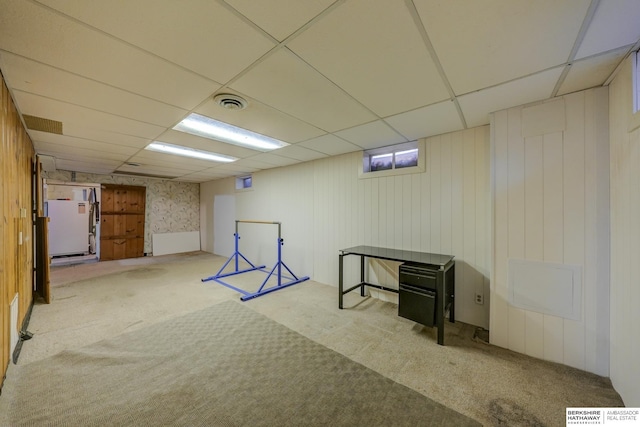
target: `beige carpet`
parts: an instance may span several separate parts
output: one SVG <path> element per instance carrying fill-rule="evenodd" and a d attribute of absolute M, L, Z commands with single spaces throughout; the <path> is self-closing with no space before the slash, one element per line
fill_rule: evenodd
<path fill-rule="evenodd" d="M 15 369 L 16 390 L 11 397 L 9 423 L 13 426 L 45 425 L 148 426 L 414 426 L 423 425 L 452 426 L 476 426 L 481 424 L 322 346 L 234 301 L 227 302 L 75 350 L 68 350 L 51 357 Z"/>
<path fill-rule="evenodd" d="M 356 291 L 346 296 L 344 311 L 337 308 L 337 287 L 310 280 L 283 290 L 241 304 L 384 376 L 485 425 L 531 426 L 542 425 L 565 425 L 565 407 L 603 407 L 622 406 L 622 401 L 608 379 L 558 364 L 546 362 L 487 344 L 474 338 L 476 327 L 458 322 L 445 324 L 445 347 L 435 344 L 436 331 L 397 316 L 397 305 L 372 298 L 362 299 Z M 7 403 L 16 393 L 16 369 L 67 351 L 75 351 L 92 344 L 207 308 L 225 301 L 240 302 L 238 293 L 215 283 L 202 283 L 200 279 L 214 274 L 226 259 L 201 252 L 56 268 L 52 270 L 52 304 L 35 303 L 29 329 L 35 336 L 24 343 L 17 366 L 11 363 L 0 399 L 0 425 L 10 425 L 2 420 L 8 411 Z M 241 276 L 243 290 L 260 284 L 260 277 Z"/>

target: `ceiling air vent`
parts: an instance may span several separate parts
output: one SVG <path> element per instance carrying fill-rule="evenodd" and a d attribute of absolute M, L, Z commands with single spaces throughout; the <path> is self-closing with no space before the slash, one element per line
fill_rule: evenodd
<path fill-rule="evenodd" d="M 230 110 L 241 110 L 246 108 L 248 104 L 246 100 L 236 95 L 230 94 L 219 94 L 214 97 L 214 101 L 219 105 L 224 108 Z"/>
<path fill-rule="evenodd" d="M 63 135 L 62 126 L 62 122 L 57 121 L 34 116 L 23 114 L 23 117 L 26 127 L 31 130 L 39 131 L 56 134 Z"/>

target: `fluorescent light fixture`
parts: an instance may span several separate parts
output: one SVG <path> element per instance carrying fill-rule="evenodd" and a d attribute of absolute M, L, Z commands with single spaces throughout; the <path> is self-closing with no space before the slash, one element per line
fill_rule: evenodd
<path fill-rule="evenodd" d="M 148 150 L 189 157 L 218 162 L 233 162 L 239 159 L 234 157 L 185 147 L 170 144 L 162 142 L 153 142 L 144 148 Z"/>
<path fill-rule="evenodd" d="M 173 128 L 175 130 L 186 132 L 197 136 L 220 141 L 244 147 L 264 151 L 268 151 L 280 148 L 289 145 L 288 143 L 244 129 L 218 121 L 208 117 L 192 113 Z"/>

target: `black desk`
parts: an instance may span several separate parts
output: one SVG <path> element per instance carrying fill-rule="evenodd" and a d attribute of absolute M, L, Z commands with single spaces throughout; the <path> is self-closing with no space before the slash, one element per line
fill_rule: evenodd
<path fill-rule="evenodd" d="M 343 295 L 360 287 L 361 296 L 365 297 L 365 287 L 367 286 L 392 292 L 398 293 L 398 289 L 389 288 L 365 282 L 365 257 L 401 262 L 408 262 L 420 264 L 424 267 L 436 272 L 437 294 L 438 301 L 436 305 L 436 326 L 438 330 L 438 344 L 444 345 L 444 313 L 446 301 L 450 300 L 449 322 L 454 322 L 455 318 L 454 312 L 455 280 L 454 256 L 401 250 L 369 246 L 358 246 L 339 250 L 339 309 L 343 309 Z M 356 255 L 361 257 L 360 268 L 360 283 L 345 290 L 343 282 L 343 257 L 349 255 Z M 444 294 L 446 289 L 449 295 Z"/>

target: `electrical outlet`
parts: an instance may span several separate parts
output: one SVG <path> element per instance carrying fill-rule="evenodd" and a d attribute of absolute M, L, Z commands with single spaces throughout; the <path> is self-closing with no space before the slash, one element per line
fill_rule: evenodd
<path fill-rule="evenodd" d="M 476 293 L 475 296 L 475 302 L 480 305 L 483 305 L 484 301 L 483 295 L 480 293 Z"/>

